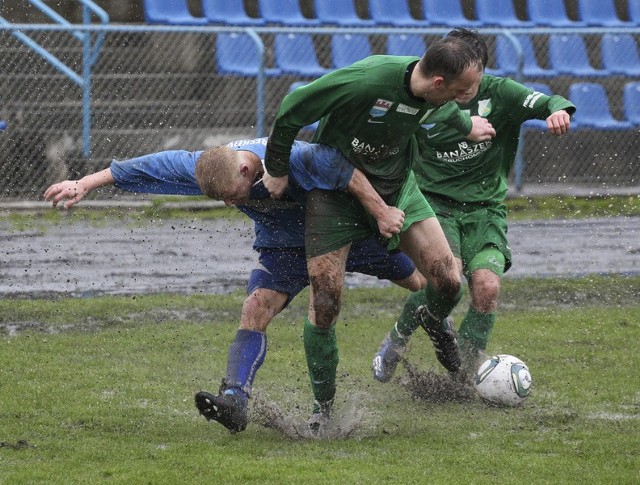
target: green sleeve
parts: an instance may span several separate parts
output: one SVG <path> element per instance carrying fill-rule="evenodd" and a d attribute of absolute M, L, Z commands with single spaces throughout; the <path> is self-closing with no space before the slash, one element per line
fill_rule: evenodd
<path fill-rule="evenodd" d="M 547 104 L 549 112 L 548 115 L 552 115 L 551 114 L 561 110 L 565 110 L 569 115 L 573 116 L 577 108 L 568 100 L 561 96 L 557 95 L 552 95 L 549 100 L 548 104 Z"/>
<path fill-rule="evenodd" d="M 505 78 L 502 79 L 498 78 L 495 82 L 498 87 L 497 92 L 497 97 L 499 105 L 515 107 L 511 111 L 511 115 L 516 123 L 520 124 L 525 121 L 531 119 L 539 119 L 544 120 L 553 113 L 560 110 L 565 110 L 571 115 L 575 112 L 576 108 L 572 103 L 563 97 L 558 95 L 548 96 L 542 93 L 532 92 L 528 87 L 511 79 Z"/>
<path fill-rule="evenodd" d="M 277 177 L 288 175 L 289 159 L 292 145 L 301 128 L 319 120 L 324 116 L 343 104 L 348 97 L 350 103 L 358 93 L 348 87 L 359 73 L 358 69 L 347 67 L 330 73 L 318 79 L 311 83 L 296 89 L 287 95 L 283 100 L 278 111 L 269 138 L 265 158 L 265 166 L 270 175 Z M 348 96 L 344 95 L 348 92 Z"/>
<path fill-rule="evenodd" d="M 455 129 L 465 137 L 471 132 L 472 126 L 472 122 L 468 112 L 460 110 L 457 103 L 453 101 L 450 101 L 440 108 L 440 109 L 446 117 L 444 121 L 447 125 Z"/>

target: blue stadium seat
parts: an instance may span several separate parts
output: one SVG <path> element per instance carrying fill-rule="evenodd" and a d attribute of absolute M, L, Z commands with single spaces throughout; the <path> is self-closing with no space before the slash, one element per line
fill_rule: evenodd
<path fill-rule="evenodd" d="M 523 84 L 533 91 L 542 93 L 549 96 L 553 94 L 549 85 L 544 83 L 534 82 L 527 82 Z M 541 131 L 546 131 L 547 127 L 545 120 L 532 119 L 527 121 L 522 124 L 524 128 L 536 130 Z"/>
<path fill-rule="evenodd" d="M 264 19 L 252 18 L 246 13 L 243 0 L 202 0 L 202 12 L 210 23 L 217 23 L 231 25 L 259 25 L 264 24 Z"/>
<path fill-rule="evenodd" d="M 378 25 L 388 25 L 404 27 L 429 26 L 429 21 L 413 18 L 406 0 L 369 0 L 369 12 L 372 20 Z"/>
<path fill-rule="evenodd" d="M 640 126 L 640 81 L 626 83 L 623 92 L 623 107 L 626 120 L 637 126 Z"/>
<path fill-rule="evenodd" d="M 577 0 L 577 9 L 579 17 L 584 23 L 590 26 L 611 27 L 615 27 L 630 26 L 632 23 L 621 20 L 616 13 L 615 0 Z"/>
<path fill-rule="evenodd" d="M 315 10 L 315 14 L 321 24 L 348 26 L 370 26 L 376 24 L 372 19 L 364 19 L 358 16 L 355 7 L 354 0 L 315 0 L 314 6 Z"/>
<path fill-rule="evenodd" d="M 512 0 L 476 0 L 475 6 L 476 18 L 485 26 L 516 27 L 524 27 L 533 26 L 532 22 L 524 20 L 520 20 L 516 15 L 514 6 Z"/>
<path fill-rule="evenodd" d="M 464 16 L 463 10 L 461 4 L 461 0 L 449 0 L 445 1 L 439 0 L 423 0 L 422 3 L 423 14 L 426 20 L 432 25 L 441 25 L 453 27 L 478 27 L 481 25 L 478 21 L 470 19 Z"/>
<path fill-rule="evenodd" d="M 415 56 L 422 57 L 426 50 L 426 45 L 423 36 L 417 34 L 413 35 L 409 34 L 389 34 L 387 38 L 387 54 L 403 56 Z"/>
<path fill-rule="evenodd" d="M 550 96 L 553 94 L 551 89 L 549 85 L 545 83 L 535 82 L 525 82 L 524 85 L 530 89 L 534 91 L 542 93 L 547 95 Z"/>
<path fill-rule="evenodd" d="M 583 37 L 579 34 L 551 34 L 549 37 L 549 59 L 550 67 L 556 70 L 559 75 L 595 77 L 608 75 L 605 70 L 594 68 L 590 63 L 585 43 Z"/>
<path fill-rule="evenodd" d="M 635 38 L 630 34 L 618 34 L 606 33 L 601 38 L 601 51 L 603 68 L 612 74 L 619 74 L 631 76 L 640 76 L 640 58 Z"/>
<path fill-rule="evenodd" d="M 303 133 L 311 134 L 315 132 L 319 124 L 319 120 L 309 125 L 307 125 L 302 128 L 301 131 Z M 289 86 L 288 93 L 289 93 L 294 90 L 307 84 L 309 84 L 305 81 L 298 81 L 291 83 L 290 88 Z"/>
<path fill-rule="evenodd" d="M 534 46 L 530 36 L 523 34 L 518 34 L 516 37 L 520 44 L 522 50 L 524 66 L 522 74 L 526 77 L 551 77 L 557 75 L 557 70 L 541 67 L 537 59 Z M 502 35 L 496 37 L 495 59 L 496 57 L 496 69 L 508 76 L 515 76 L 518 70 L 518 56 L 515 48 L 509 39 Z"/>
<path fill-rule="evenodd" d="M 320 25 L 318 18 L 313 19 L 307 18 L 303 16 L 298 0 L 258 0 L 258 6 L 261 16 L 266 22 L 271 23 L 293 26 L 303 26 Z"/>
<path fill-rule="evenodd" d="M 186 0 L 144 0 L 143 6 L 145 22 L 152 24 L 187 25 L 204 25 L 209 21 L 203 17 L 195 17 L 190 12 Z"/>
<path fill-rule="evenodd" d="M 640 26 L 640 0 L 627 0 L 627 11 L 630 22 L 633 26 Z"/>
<path fill-rule="evenodd" d="M 216 48 L 215 52 L 217 64 L 217 72 L 221 74 L 234 75 L 253 77 L 258 75 L 260 63 L 261 61 L 258 48 L 253 40 L 248 34 L 240 33 L 219 33 L 216 37 Z M 281 71 L 276 68 L 270 68 L 264 67 L 264 74 L 268 76 L 274 76 L 281 75 Z"/>
<path fill-rule="evenodd" d="M 367 34 L 334 34 L 331 38 L 331 57 L 332 67 L 337 68 L 342 68 L 371 55 L 372 55 L 372 49 Z"/>
<path fill-rule="evenodd" d="M 623 121 L 615 119 L 611 113 L 607 94 L 605 89 L 600 83 L 574 83 L 569 87 L 568 98 L 576 107 L 576 112 L 573 117 L 573 121 L 576 128 L 586 128 L 604 130 L 624 130 L 632 128 L 633 125 L 628 121 Z"/>
<path fill-rule="evenodd" d="M 568 17 L 565 4 L 565 0 L 527 0 L 526 3 L 528 17 L 536 26 L 565 27 L 584 26 L 584 22 L 572 20 Z"/>
<path fill-rule="evenodd" d="M 0 131 L 4 131 L 8 128 L 8 124 L 5 120 L 1 120 L 0 118 Z"/>
<path fill-rule="evenodd" d="M 319 77 L 328 72 L 328 69 L 323 68 L 319 63 L 316 53 L 313 39 L 310 34 L 298 33 L 280 33 L 275 36 L 274 44 L 275 58 L 275 65 L 284 73 L 305 76 Z"/>

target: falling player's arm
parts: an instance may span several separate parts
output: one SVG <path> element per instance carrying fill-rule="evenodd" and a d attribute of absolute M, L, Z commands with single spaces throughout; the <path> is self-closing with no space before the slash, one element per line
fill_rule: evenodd
<path fill-rule="evenodd" d="M 96 188 L 108 185 L 114 185 L 120 189 L 129 192 L 180 195 L 203 195 L 196 182 L 194 168 L 196 160 L 201 152 L 192 152 L 180 150 L 173 150 L 154 153 L 131 159 L 120 161 L 113 161 L 110 167 L 77 180 L 68 180 L 51 185 L 44 193 L 44 198 L 55 206 L 60 202 L 65 200 L 63 208 L 67 209 L 76 204 Z"/>

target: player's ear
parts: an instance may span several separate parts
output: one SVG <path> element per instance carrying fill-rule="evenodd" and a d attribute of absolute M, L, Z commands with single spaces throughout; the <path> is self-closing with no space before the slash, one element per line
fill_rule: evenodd
<path fill-rule="evenodd" d="M 435 76 L 433 79 L 433 84 L 434 88 L 439 88 L 444 85 L 444 77 L 440 76 Z"/>
<path fill-rule="evenodd" d="M 250 169 L 250 165 L 248 160 L 247 159 L 244 155 L 245 152 L 238 152 L 239 169 L 240 173 L 243 177 L 246 177 L 249 173 Z"/>

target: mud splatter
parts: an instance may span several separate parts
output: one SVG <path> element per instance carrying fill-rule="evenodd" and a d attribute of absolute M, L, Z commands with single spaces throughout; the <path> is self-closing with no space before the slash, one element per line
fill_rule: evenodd
<path fill-rule="evenodd" d="M 474 400 L 478 397 L 470 380 L 466 375 L 459 377 L 437 373 L 432 369 L 426 371 L 422 371 L 412 364 L 405 358 L 402 362 L 407 372 L 405 377 L 400 379 L 400 384 L 408 390 L 413 398 L 417 400 L 433 403 L 452 403 L 450 402 L 462 403 Z"/>
<path fill-rule="evenodd" d="M 309 414 L 304 412 L 298 406 L 294 409 L 285 411 L 277 404 L 259 393 L 256 393 L 253 398 L 253 403 L 251 413 L 251 420 L 265 427 L 277 430 L 289 438 L 296 440 L 312 439 L 321 440 L 338 440 L 354 436 L 358 432 L 366 428 L 367 421 L 372 415 L 367 412 L 364 396 L 360 393 L 353 394 L 343 403 L 334 405 L 334 412 L 332 418 L 316 432 L 312 432 L 307 421 Z"/>

